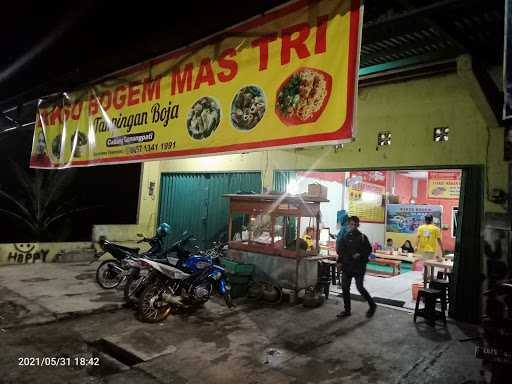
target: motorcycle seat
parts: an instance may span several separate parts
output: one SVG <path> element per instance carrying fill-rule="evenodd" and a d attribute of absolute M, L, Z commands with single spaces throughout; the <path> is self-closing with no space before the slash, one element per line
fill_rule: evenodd
<path fill-rule="evenodd" d="M 107 245 L 112 245 L 113 247 L 117 247 L 117 248 L 132 252 L 139 253 L 140 249 L 141 248 L 133 248 L 124 246 L 114 243 L 111 242 L 107 240 L 105 240 L 104 244 Z"/>
<path fill-rule="evenodd" d="M 140 249 L 141 248 L 136 247 L 138 248 L 133 248 L 129 247 L 119 246 L 121 248 L 128 251 L 132 251 L 136 253 L 139 253 Z"/>
<path fill-rule="evenodd" d="M 152 261 L 159 263 L 169 265 L 173 265 L 165 258 L 154 257 L 146 256 L 146 258 Z"/>

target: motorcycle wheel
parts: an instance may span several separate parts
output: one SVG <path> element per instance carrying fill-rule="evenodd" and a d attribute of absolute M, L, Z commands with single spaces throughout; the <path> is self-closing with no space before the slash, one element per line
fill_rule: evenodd
<path fill-rule="evenodd" d="M 171 304 L 163 303 L 161 295 L 164 289 L 163 285 L 160 283 L 154 283 L 156 284 L 151 284 L 145 287 L 140 296 L 138 309 L 140 318 L 143 322 L 156 323 L 162 321 L 171 313 Z"/>
<path fill-rule="evenodd" d="M 96 273 L 96 280 L 99 285 L 104 289 L 112 289 L 118 286 L 121 282 L 123 278 L 123 274 L 112 270 L 110 267 L 113 266 L 121 268 L 121 263 L 117 260 L 104 260 L 98 267 Z"/>

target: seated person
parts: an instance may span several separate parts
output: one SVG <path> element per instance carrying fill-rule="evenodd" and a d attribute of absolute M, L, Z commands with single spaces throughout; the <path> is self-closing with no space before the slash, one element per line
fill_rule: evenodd
<path fill-rule="evenodd" d="M 409 253 L 414 253 L 414 248 L 409 240 L 406 240 L 401 247 L 402 251 L 402 252 Z"/>
<path fill-rule="evenodd" d="M 390 238 L 389 237 L 386 241 L 386 245 L 384 250 L 387 251 L 394 251 L 393 242 L 394 241 Z"/>
<path fill-rule="evenodd" d="M 303 238 L 306 241 L 307 245 L 307 250 L 312 250 L 313 248 L 313 244 L 314 228 L 312 227 L 307 227 L 304 235 Z"/>

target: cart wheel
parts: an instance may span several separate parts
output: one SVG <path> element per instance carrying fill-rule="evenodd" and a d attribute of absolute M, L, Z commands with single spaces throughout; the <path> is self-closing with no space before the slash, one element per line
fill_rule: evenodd
<path fill-rule="evenodd" d="M 251 280 L 248 287 L 247 298 L 248 299 L 254 301 L 258 301 L 262 299 L 263 297 L 263 287 L 260 283 L 253 280 Z"/>
<path fill-rule="evenodd" d="M 282 296 L 282 291 L 280 287 L 276 286 L 269 282 L 264 282 L 263 284 L 262 282 L 263 292 L 263 300 L 271 304 L 277 304 L 281 302 Z"/>
<path fill-rule="evenodd" d="M 321 306 L 323 304 L 325 300 L 322 294 L 322 292 L 315 287 L 311 286 L 306 289 L 305 294 L 303 300 L 303 305 L 304 307 L 313 308 Z"/>

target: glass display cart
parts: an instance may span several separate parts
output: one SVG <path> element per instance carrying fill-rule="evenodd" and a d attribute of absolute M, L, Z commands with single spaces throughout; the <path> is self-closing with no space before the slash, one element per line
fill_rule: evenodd
<path fill-rule="evenodd" d="M 301 290 L 317 286 L 319 278 L 319 261 L 330 257 L 320 255 L 319 239 L 320 235 L 320 203 L 329 201 L 322 198 L 298 195 L 280 194 L 253 194 L 249 195 L 235 194 L 224 195 L 229 201 L 228 226 L 228 235 L 229 247 L 227 257 L 241 263 L 253 264 L 255 267 L 254 278 L 263 281 L 268 281 L 283 290 L 289 290 L 297 293 Z M 306 232 L 312 233 L 311 240 L 307 239 Z"/>

